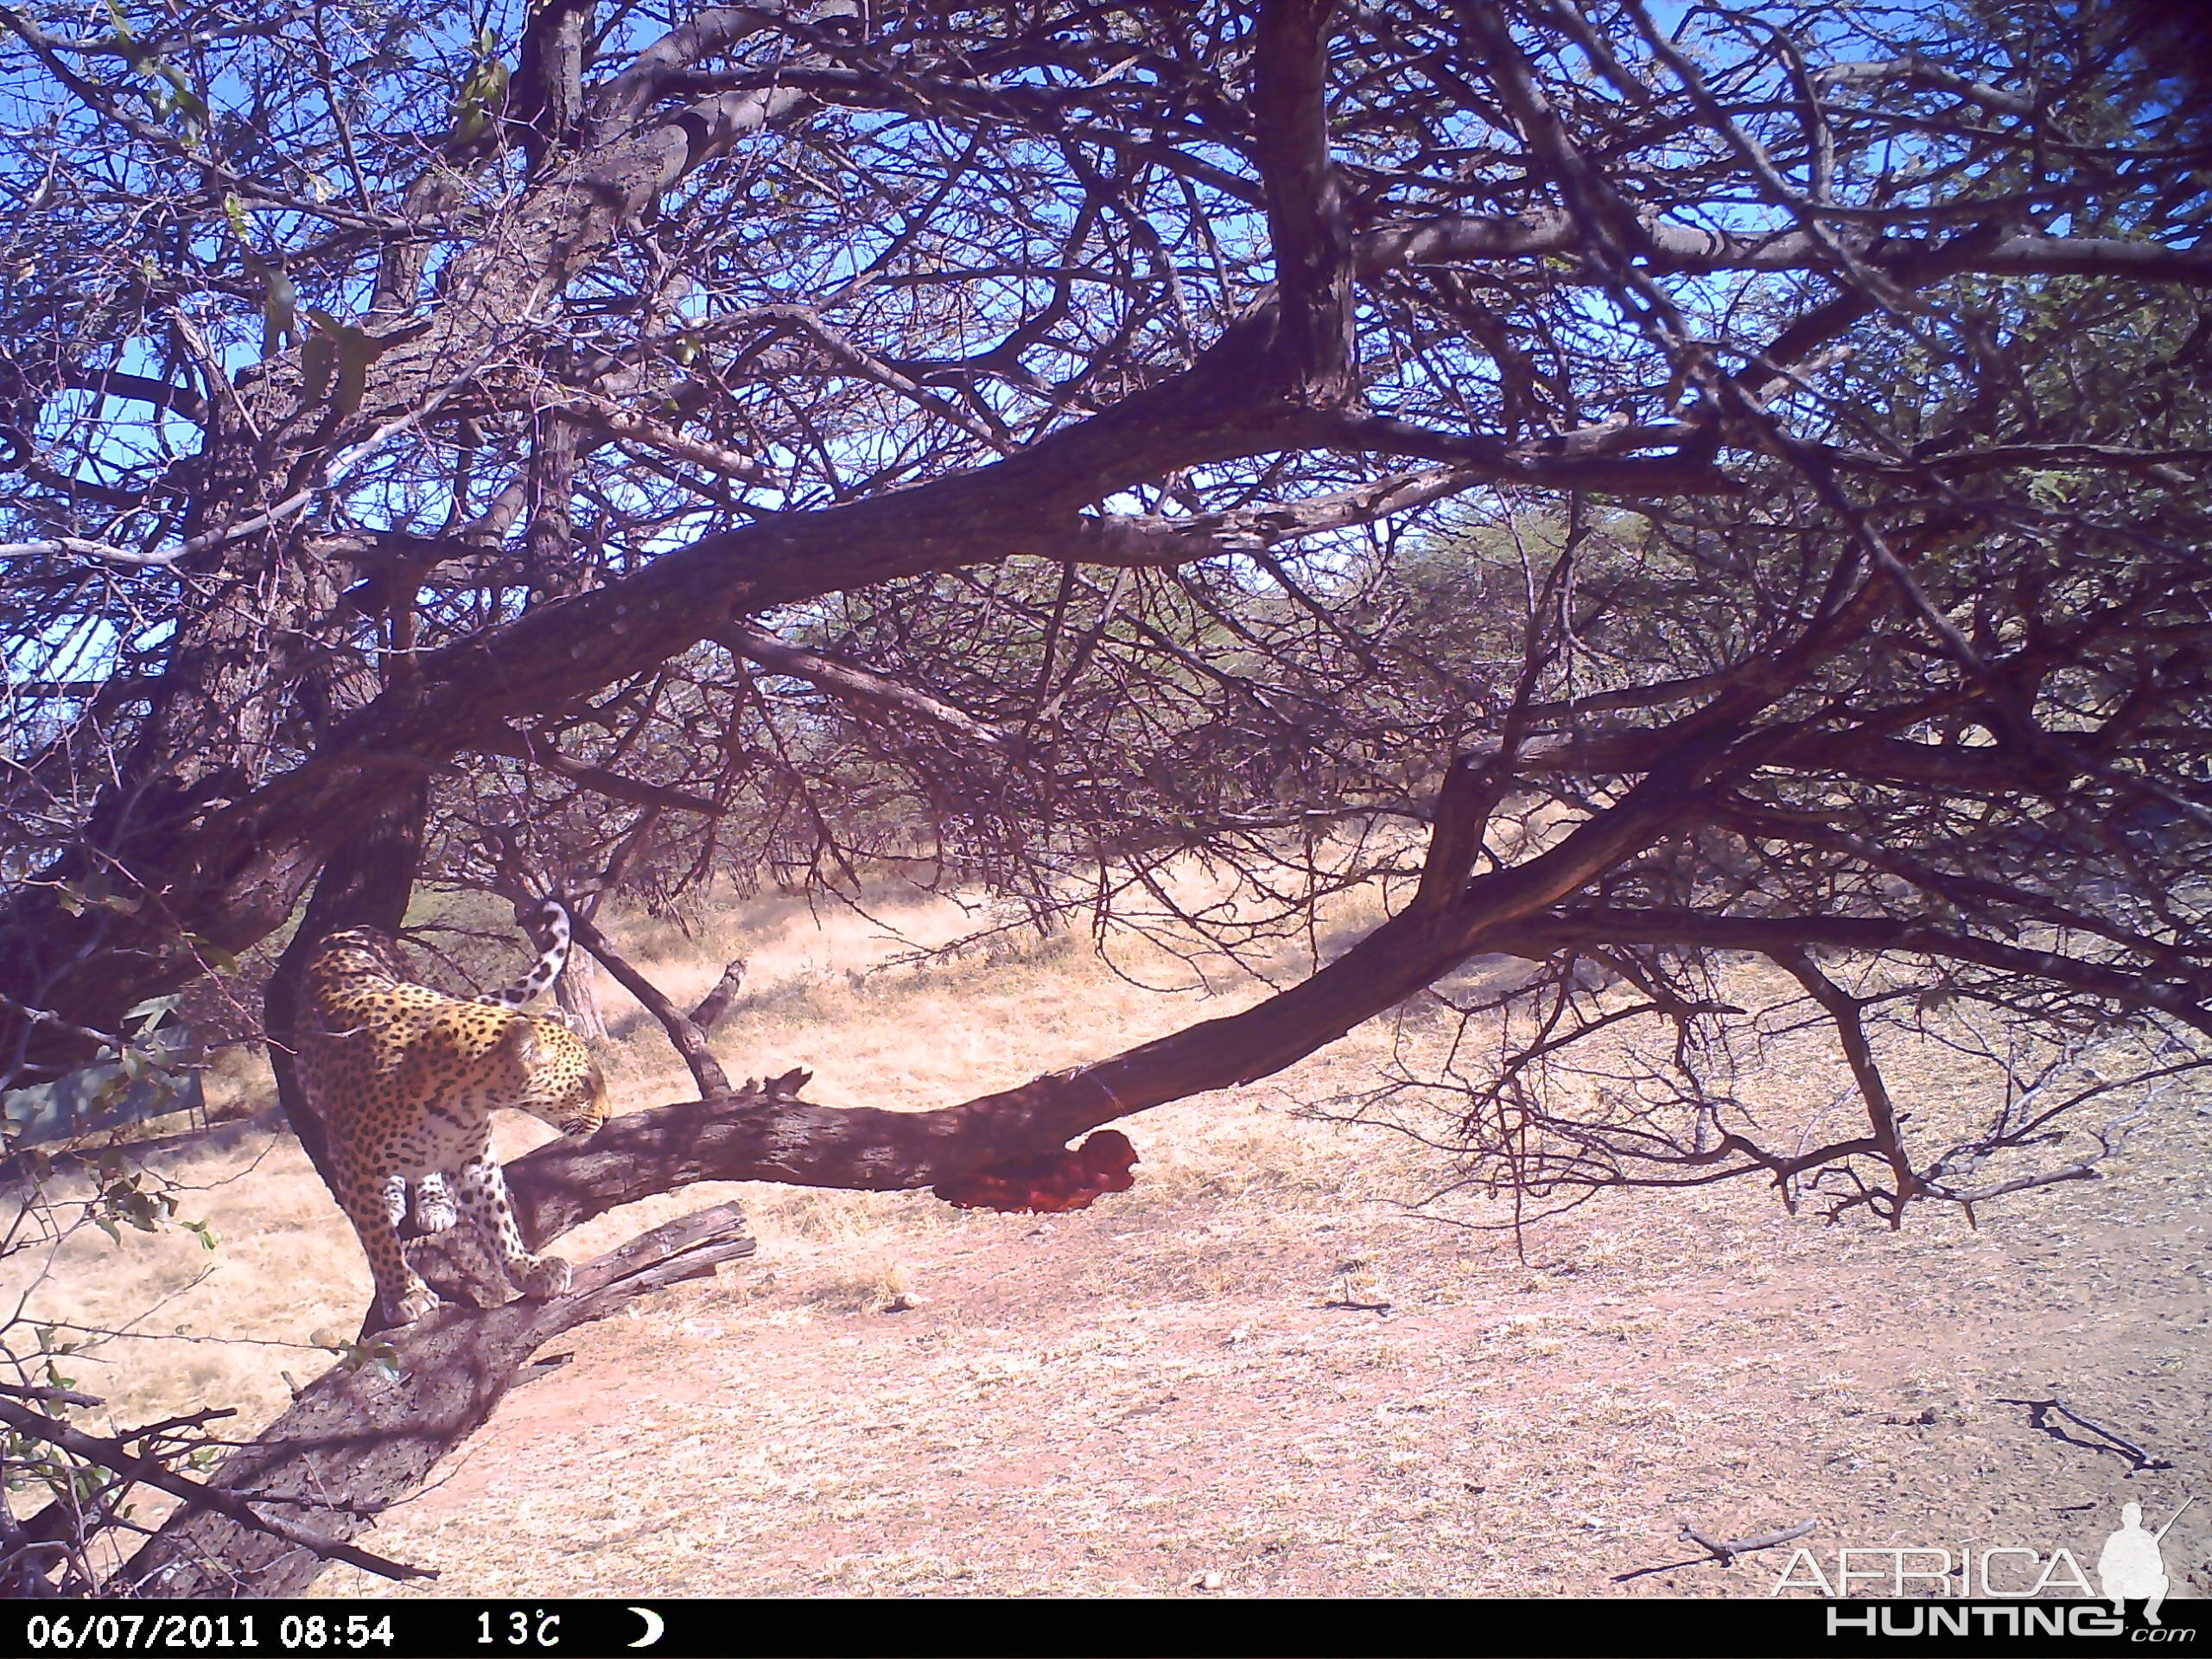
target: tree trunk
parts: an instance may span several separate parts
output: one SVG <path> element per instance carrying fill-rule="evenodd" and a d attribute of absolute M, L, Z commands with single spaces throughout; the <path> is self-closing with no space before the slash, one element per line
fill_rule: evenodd
<path fill-rule="evenodd" d="M 608 1033 L 598 995 L 597 973 L 589 963 L 573 963 L 555 982 L 556 1000 L 571 1028 L 590 1043 L 608 1041 Z"/>

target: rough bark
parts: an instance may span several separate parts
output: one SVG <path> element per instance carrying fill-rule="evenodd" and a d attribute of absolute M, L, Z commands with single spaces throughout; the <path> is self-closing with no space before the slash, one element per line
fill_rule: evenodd
<path fill-rule="evenodd" d="M 385 1360 L 335 1368 L 300 1392 L 291 1407 L 255 1441 L 231 1453 L 209 1477 L 209 1485 L 250 1496 L 256 1506 L 341 1541 L 360 1535 L 381 1510 L 416 1491 L 442 1458 L 480 1428 L 511 1388 L 528 1378 L 530 1360 L 548 1341 L 668 1286 L 712 1274 L 756 1249 L 738 1206 L 726 1203 L 664 1224 L 579 1268 L 573 1290 L 543 1304 L 518 1300 L 486 1310 L 448 1306 L 391 1337 Z M 109 1592 L 174 1598 L 281 1597 L 300 1594 L 328 1564 L 310 1551 L 207 1510 L 181 1509 L 116 1576 Z"/>

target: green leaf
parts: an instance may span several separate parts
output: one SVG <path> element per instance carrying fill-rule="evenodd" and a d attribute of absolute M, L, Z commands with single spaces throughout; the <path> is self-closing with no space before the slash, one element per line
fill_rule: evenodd
<path fill-rule="evenodd" d="M 159 63 L 157 72 L 169 89 L 164 99 L 164 114 L 181 114 L 182 118 L 178 124 L 188 135 L 195 137 L 205 130 L 209 120 L 209 109 L 205 100 L 182 72 L 166 63 Z"/>
<path fill-rule="evenodd" d="M 202 936 L 188 932 L 182 935 L 184 943 L 195 952 L 210 969 L 220 973 L 233 973 L 238 970 L 238 962 L 235 954 Z"/>
<path fill-rule="evenodd" d="M 372 1366 L 394 1380 L 404 1376 L 395 1349 L 388 1341 L 372 1337 L 360 1342 L 341 1344 L 338 1350 L 340 1368 L 350 1371 L 358 1371 L 365 1366 Z"/>
<path fill-rule="evenodd" d="M 136 1029 L 146 1029 L 159 1022 L 161 1017 L 175 1010 L 182 1000 L 182 993 L 175 993 L 143 1001 L 126 1011 L 124 1018 L 128 1021 L 143 1021 L 143 1025 Z"/>
<path fill-rule="evenodd" d="M 483 133 L 493 115 L 504 105 L 511 71 L 498 56 L 498 39 L 493 31 L 487 28 L 480 30 L 475 43 L 477 62 L 454 98 L 448 111 L 453 121 L 448 141 L 450 146 L 465 147 Z"/>

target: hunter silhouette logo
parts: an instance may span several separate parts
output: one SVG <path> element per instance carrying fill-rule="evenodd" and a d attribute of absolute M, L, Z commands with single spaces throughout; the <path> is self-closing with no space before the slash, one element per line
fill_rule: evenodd
<path fill-rule="evenodd" d="M 2144 1618 L 2149 1626 L 2161 1625 L 2158 1611 L 2171 1587 L 2160 1549 L 2161 1540 L 2195 1500 L 2192 1495 L 2155 1534 L 2141 1526 L 2142 1505 L 2130 1501 L 2121 1507 L 2121 1527 L 2108 1536 L 2098 1560 L 2097 1568 L 2103 1595 L 2110 1600 L 2113 1614 L 2123 1614 L 2126 1598 L 2145 1598 Z"/>

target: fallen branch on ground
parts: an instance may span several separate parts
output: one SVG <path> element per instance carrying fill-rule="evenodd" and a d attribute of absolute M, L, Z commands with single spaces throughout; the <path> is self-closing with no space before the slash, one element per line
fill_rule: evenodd
<path fill-rule="evenodd" d="M 1738 1557 L 1789 1542 L 1813 1533 L 1820 1523 L 1816 1516 L 1796 1525 L 1745 1539 L 1724 1541 L 1710 1538 L 1686 1518 L 1680 1520 L 1678 1536 L 1707 1551 L 1705 1557 L 1639 1568 L 1611 1576 L 1611 1582 L 1619 1583 L 1646 1576 L 1713 1562 L 1732 1567 Z"/>
<path fill-rule="evenodd" d="M 2042 1401 L 2000 1397 L 1999 1402 L 2019 1404 L 2030 1408 L 2031 1426 L 2059 1440 L 2094 1450 L 2115 1452 L 2130 1459 L 2136 1471 L 2172 1469 L 2176 1465 L 2170 1460 L 2158 1458 L 2139 1446 L 2073 1410 L 2055 1396 Z M 2051 1424 L 2048 1419 L 2053 1412 L 2109 1442 L 2102 1446 L 2078 1440 Z"/>

